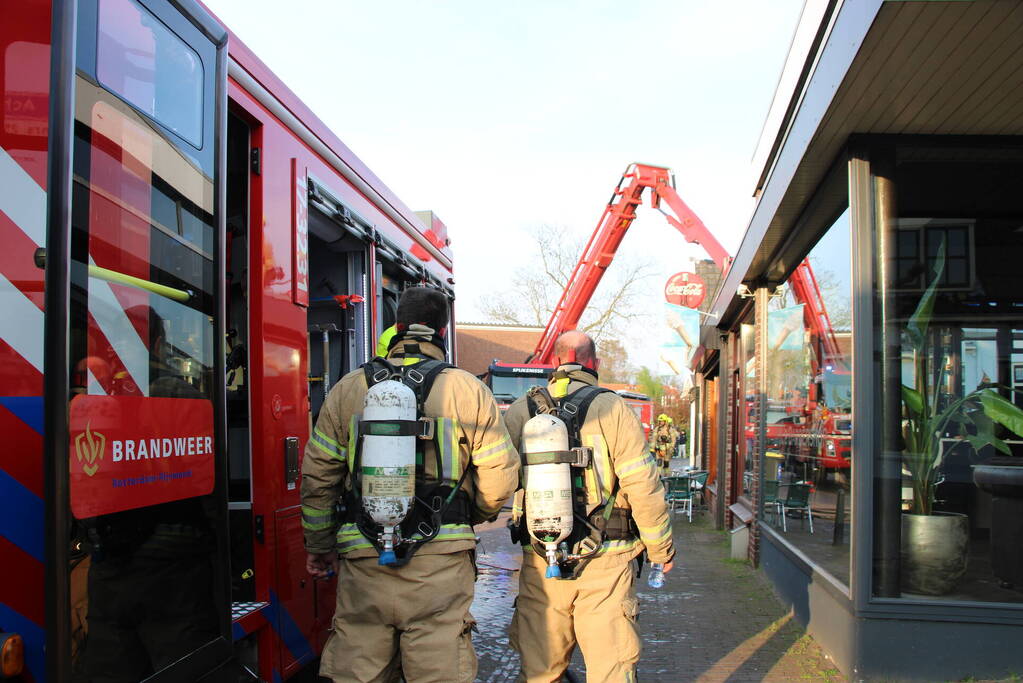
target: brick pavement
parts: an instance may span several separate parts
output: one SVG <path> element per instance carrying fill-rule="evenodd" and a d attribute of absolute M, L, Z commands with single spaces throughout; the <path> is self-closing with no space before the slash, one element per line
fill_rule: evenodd
<path fill-rule="evenodd" d="M 727 683 L 810 681 L 845 682 L 845 678 L 804 631 L 779 604 L 762 574 L 751 570 L 745 563 L 728 560 L 727 533 L 715 531 L 705 517 L 696 516 L 690 525 L 682 514 L 675 514 L 674 531 L 679 558 L 663 589 L 650 589 L 642 578 L 636 585 L 641 603 L 640 623 L 643 634 L 644 649 L 639 669 L 640 680 L 670 683 Z M 519 550 L 512 546 L 502 520 L 478 530 L 483 543 L 479 553 L 480 573 L 473 610 L 481 631 L 474 638 L 480 662 L 478 681 L 485 683 L 514 682 L 518 669 L 517 655 L 508 648 L 506 632 L 517 587 Z M 578 652 L 571 670 L 585 673 Z"/>

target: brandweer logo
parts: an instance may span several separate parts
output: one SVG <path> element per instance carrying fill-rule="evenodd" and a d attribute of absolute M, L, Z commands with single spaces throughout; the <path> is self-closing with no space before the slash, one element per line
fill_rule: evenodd
<path fill-rule="evenodd" d="M 106 438 L 103 434 L 91 431 L 89 422 L 87 425 L 86 430 L 75 437 L 75 449 L 78 461 L 82 464 L 83 472 L 88 476 L 92 476 L 99 470 L 99 461 L 103 459 L 106 443 Z"/>

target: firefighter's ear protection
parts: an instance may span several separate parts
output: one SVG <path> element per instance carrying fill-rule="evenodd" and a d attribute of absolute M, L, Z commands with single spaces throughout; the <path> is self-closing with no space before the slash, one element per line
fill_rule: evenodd
<path fill-rule="evenodd" d="M 594 358 L 589 362 L 587 363 L 577 360 L 577 354 L 575 349 L 569 349 L 564 352 L 564 356 L 559 356 L 557 360 L 559 365 L 570 364 L 579 364 L 595 372 L 597 371 L 599 364 L 599 359 Z"/>

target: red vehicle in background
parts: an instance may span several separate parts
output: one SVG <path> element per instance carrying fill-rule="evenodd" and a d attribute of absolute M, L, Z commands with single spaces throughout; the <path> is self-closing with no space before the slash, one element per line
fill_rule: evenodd
<path fill-rule="evenodd" d="M 394 321 L 398 295 L 408 285 L 428 284 L 453 296 L 451 255 L 442 221 L 410 211 L 263 63 L 194 0 L 24 0 L 6 8 L 0 30 L 4 107 L 0 124 L 0 302 L 0 424 L 8 441 L 0 454 L 0 645 L 5 667 L 18 665 L 18 646 L 24 645 L 22 681 L 69 681 L 84 667 L 132 680 L 283 680 L 314 660 L 324 644 L 334 608 L 335 582 L 311 580 L 304 567 L 299 487 L 301 455 L 324 396 L 334 381 L 370 358 L 377 336 Z"/>
<path fill-rule="evenodd" d="M 653 403 L 650 397 L 644 394 L 622 390 L 618 390 L 618 395 L 622 396 L 638 418 L 643 428 L 646 440 L 649 441 L 654 419 L 653 415 L 654 409 Z"/>
<path fill-rule="evenodd" d="M 792 470 L 801 470 L 802 479 L 809 479 L 812 467 L 814 479 L 821 483 L 829 472 L 843 477 L 851 466 L 852 405 L 851 376 L 826 309 L 818 283 L 808 260 L 803 260 L 791 276 L 789 283 L 796 301 L 803 305 L 803 325 L 809 333 L 810 383 L 804 395 L 793 396 L 783 401 L 767 400 L 766 433 L 769 457 L 789 462 L 779 464 Z"/>
<path fill-rule="evenodd" d="M 546 386 L 548 380 L 554 369 L 552 365 L 542 365 L 527 363 L 508 363 L 494 360 L 488 368 L 487 382 L 501 410 L 507 410 L 508 406 L 534 386 Z"/>
<path fill-rule="evenodd" d="M 501 410 L 507 410 L 508 406 L 518 397 L 524 394 L 533 386 L 546 386 L 554 367 L 550 366 L 543 366 L 526 363 L 519 364 L 502 362 L 495 360 L 489 367 L 488 382 Z M 615 391 L 625 399 L 642 424 L 647 440 L 653 423 L 653 404 L 651 399 L 643 394 L 622 390 Z"/>

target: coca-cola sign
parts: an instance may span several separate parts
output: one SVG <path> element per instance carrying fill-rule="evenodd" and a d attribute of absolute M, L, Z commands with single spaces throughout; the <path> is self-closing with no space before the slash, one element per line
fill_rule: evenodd
<path fill-rule="evenodd" d="M 706 286 L 702 279 L 697 274 L 689 272 L 680 272 L 671 276 L 666 283 L 664 292 L 666 301 L 673 304 L 695 309 L 703 302 L 706 292 Z"/>

